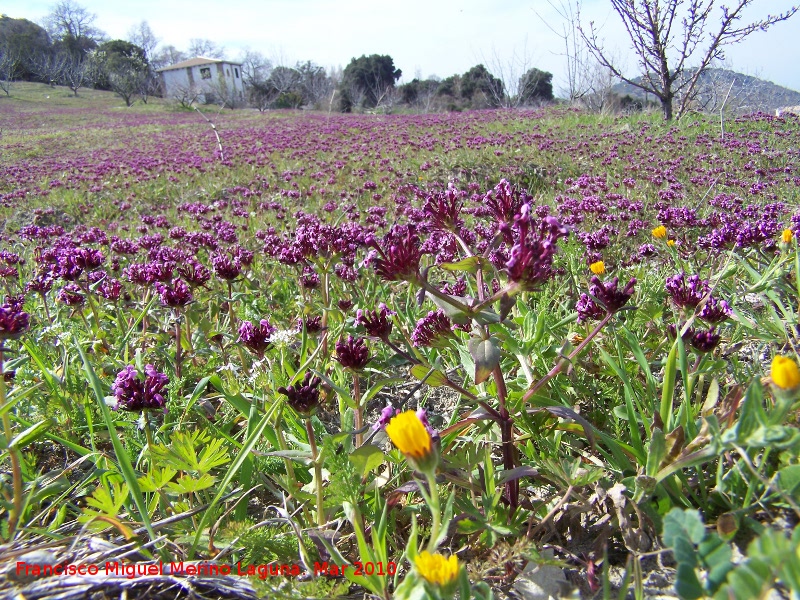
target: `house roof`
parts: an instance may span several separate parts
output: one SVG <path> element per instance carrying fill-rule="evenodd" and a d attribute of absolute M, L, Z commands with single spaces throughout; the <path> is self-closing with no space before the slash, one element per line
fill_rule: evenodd
<path fill-rule="evenodd" d="M 217 64 L 221 63 L 241 66 L 241 63 L 219 59 L 202 57 L 196 57 L 191 59 L 185 60 L 177 63 L 157 70 L 159 72 L 177 69 L 187 68 L 197 66 L 209 64 Z"/>

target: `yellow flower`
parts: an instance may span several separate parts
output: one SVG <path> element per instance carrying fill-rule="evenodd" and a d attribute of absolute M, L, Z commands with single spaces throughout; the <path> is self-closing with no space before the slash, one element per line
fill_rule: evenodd
<path fill-rule="evenodd" d="M 653 237 L 657 238 L 658 239 L 662 239 L 666 237 L 667 233 L 666 227 L 662 225 L 653 229 L 651 233 L 652 233 Z"/>
<path fill-rule="evenodd" d="M 771 378 L 774 384 L 778 387 L 785 390 L 796 388 L 800 383 L 800 371 L 796 362 L 790 358 L 780 355 L 774 357 L 771 366 Z"/>
<path fill-rule="evenodd" d="M 605 273 L 605 266 L 603 261 L 599 261 L 592 263 L 589 267 L 592 273 L 596 275 L 601 275 Z"/>
<path fill-rule="evenodd" d="M 667 241 L 667 245 L 671 247 L 673 247 L 675 244 L 675 240 L 670 239 L 670 240 Z"/>
<path fill-rule="evenodd" d="M 394 445 L 406 456 L 417 460 L 426 458 L 431 454 L 432 446 L 431 435 L 414 411 L 408 410 L 394 417 L 386 427 L 386 432 Z"/>
<path fill-rule="evenodd" d="M 447 558 L 438 553 L 432 554 L 427 551 L 423 551 L 415 558 L 415 565 L 418 571 L 423 578 L 430 583 L 444 587 L 455 581 L 459 571 L 459 565 L 457 557 L 454 554 Z"/>
<path fill-rule="evenodd" d="M 783 230 L 782 235 L 782 242 L 787 244 L 791 242 L 794 236 L 793 232 L 792 230 L 787 228 Z"/>

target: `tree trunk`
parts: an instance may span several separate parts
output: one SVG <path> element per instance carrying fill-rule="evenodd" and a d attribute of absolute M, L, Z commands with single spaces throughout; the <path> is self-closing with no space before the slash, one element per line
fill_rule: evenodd
<path fill-rule="evenodd" d="M 661 99 L 661 104 L 664 117 L 665 121 L 671 121 L 673 117 L 673 108 L 672 103 L 673 97 L 671 93 L 669 95 Z"/>

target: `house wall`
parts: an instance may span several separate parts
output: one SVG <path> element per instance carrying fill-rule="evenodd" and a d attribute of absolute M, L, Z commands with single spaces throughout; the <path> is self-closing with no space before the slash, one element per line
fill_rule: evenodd
<path fill-rule="evenodd" d="M 162 85 L 167 98 L 182 98 L 188 93 L 197 97 L 197 101 L 202 103 L 215 101 L 214 97 L 219 95 L 219 87 L 224 85 L 236 104 L 241 104 L 244 100 L 244 88 L 240 65 L 228 63 L 209 63 L 209 64 L 177 69 L 166 70 L 161 72 Z M 205 68 L 209 77 L 203 78 Z"/>

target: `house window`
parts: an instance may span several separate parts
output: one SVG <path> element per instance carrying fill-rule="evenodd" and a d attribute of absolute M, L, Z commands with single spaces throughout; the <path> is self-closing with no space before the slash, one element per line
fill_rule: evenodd
<path fill-rule="evenodd" d="M 226 69 L 226 77 L 230 77 L 230 70 L 228 69 Z"/>
<path fill-rule="evenodd" d="M 239 72 L 238 68 L 234 68 L 235 78 L 239 79 Z"/>
<path fill-rule="evenodd" d="M 200 68 L 200 74 L 202 79 L 211 79 L 211 71 L 210 67 Z"/>

